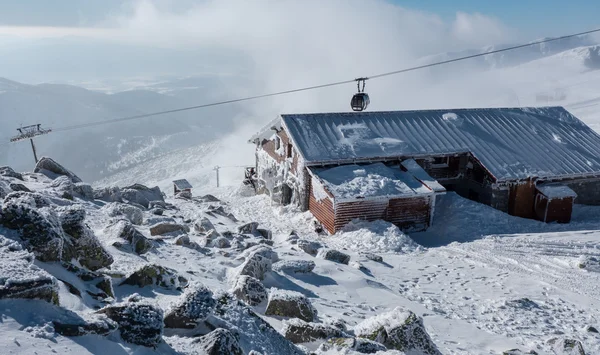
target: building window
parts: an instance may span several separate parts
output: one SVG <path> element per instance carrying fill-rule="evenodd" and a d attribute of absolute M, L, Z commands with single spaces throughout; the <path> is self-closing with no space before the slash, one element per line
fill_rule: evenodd
<path fill-rule="evenodd" d="M 277 136 L 275 140 L 275 149 L 278 150 L 281 148 L 281 139 Z"/>
<path fill-rule="evenodd" d="M 445 156 L 447 157 L 434 157 L 432 161 L 431 162 L 431 167 L 439 168 L 448 167 L 449 167 L 449 157 Z"/>
<path fill-rule="evenodd" d="M 293 156 L 293 149 L 292 144 L 288 144 L 287 147 L 287 156 L 288 158 L 292 158 Z"/>

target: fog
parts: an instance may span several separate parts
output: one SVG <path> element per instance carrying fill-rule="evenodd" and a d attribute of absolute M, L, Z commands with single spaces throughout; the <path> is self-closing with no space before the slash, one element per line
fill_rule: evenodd
<path fill-rule="evenodd" d="M 239 0 L 185 1 L 125 1 L 121 7 L 82 27 L 0 27 L 0 76 L 28 84 L 49 82 L 75 85 L 108 93 L 132 89 L 145 90 L 137 97 L 114 102 L 115 95 L 103 95 L 104 105 L 93 113 L 69 108 L 50 118 L 44 116 L 44 110 L 53 112 L 57 109 L 51 99 L 41 112 L 22 114 L 22 109 L 48 92 L 28 96 L 12 110 L 0 111 L 0 129 L 7 132 L 20 124 L 43 122 L 58 127 L 73 123 L 115 118 L 119 116 L 286 90 L 373 75 L 429 62 L 437 56 L 495 45 L 533 40 L 493 18 L 482 14 L 458 12 L 453 19 L 445 20 L 435 14 L 409 9 L 381 0 L 340 0 L 318 1 L 267 0 L 247 1 Z M 356 88 L 354 84 L 339 86 L 247 102 L 229 107 L 154 118 L 127 125 L 117 124 L 94 130 L 87 129 L 56 133 L 52 138 L 40 138 L 41 151 L 59 154 L 55 159 L 73 164 L 109 160 L 101 166 L 70 167 L 92 181 L 108 175 L 107 166 L 126 155 L 146 149 L 146 153 L 123 165 L 139 163 L 156 155 L 202 143 L 215 138 L 227 143 L 212 160 L 242 165 L 252 161 L 252 148 L 244 139 L 282 112 L 349 111 L 349 101 Z M 371 96 L 371 110 L 386 110 L 493 105 L 499 98 L 515 96 L 519 86 L 514 79 L 491 73 L 488 63 L 475 62 L 369 80 L 365 89 Z M 9 163 L 22 170 L 31 166 L 28 148 L 23 144 L 0 153 L 0 165 Z M 112 135 L 123 141 L 129 136 L 144 137 L 127 152 L 122 152 L 122 144 L 113 155 L 99 152 Z M 162 107 L 144 93 L 149 90 L 167 97 Z M 44 88 L 68 102 L 71 97 L 64 89 Z M 83 157 L 76 159 L 79 145 L 95 140 Z M 160 141 L 165 134 L 189 134 L 183 139 Z M 90 99 L 82 106 L 87 108 L 96 104 Z M 22 94 L 39 86 L 20 88 Z M 148 137 L 152 137 L 153 147 L 148 150 Z M 140 133 L 141 126 L 149 132 Z"/>

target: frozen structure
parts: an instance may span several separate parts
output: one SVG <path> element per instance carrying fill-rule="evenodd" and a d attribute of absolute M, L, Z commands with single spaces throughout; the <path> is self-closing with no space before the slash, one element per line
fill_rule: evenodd
<path fill-rule="evenodd" d="M 512 215 L 550 222 L 569 222 L 574 201 L 584 204 L 600 204 L 600 136 L 562 107 L 508 108 L 305 114 L 281 115 L 249 140 L 256 145 L 256 169 L 259 193 L 268 193 L 275 201 L 284 204 L 293 203 L 312 213 L 330 233 L 334 233 L 353 219 L 388 220 L 406 231 L 424 230 L 432 223 L 436 196 L 447 191 L 454 191 L 462 196 L 491 206 Z"/>

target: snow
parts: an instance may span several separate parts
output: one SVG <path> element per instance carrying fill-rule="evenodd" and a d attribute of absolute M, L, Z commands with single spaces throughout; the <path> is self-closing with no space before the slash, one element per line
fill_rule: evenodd
<path fill-rule="evenodd" d="M 312 168 L 313 174 L 319 177 L 326 187 L 336 200 L 352 200 L 360 198 L 366 198 L 400 196 L 414 196 L 418 194 L 426 194 L 431 192 L 410 174 L 402 171 L 397 167 L 388 167 L 382 163 L 374 163 L 365 165 L 346 165 L 329 168 Z M 317 193 L 321 198 L 322 194 Z"/>
<path fill-rule="evenodd" d="M 535 188 L 547 197 L 547 198 L 552 199 L 569 198 L 567 197 L 576 198 L 577 194 L 571 189 L 568 186 L 556 184 L 547 184 L 543 185 L 539 185 Z"/>
<path fill-rule="evenodd" d="M 388 222 L 381 220 L 370 222 L 355 220 L 346 225 L 340 232 L 332 236 L 328 243 L 332 247 L 339 249 L 347 249 L 356 252 L 389 253 L 412 253 L 423 249 L 408 236 L 401 232 L 398 227 Z"/>
<path fill-rule="evenodd" d="M 327 193 L 323 185 L 319 179 L 314 177 L 312 177 L 311 188 L 312 186 L 312 192 L 317 202 L 318 201 L 319 202 L 325 199 L 331 199 L 330 195 Z"/>
<path fill-rule="evenodd" d="M 458 115 L 455 113 L 444 113 L 442 116 L 443 120 L 448 121 L 454 121 L 458 119 Z"/>

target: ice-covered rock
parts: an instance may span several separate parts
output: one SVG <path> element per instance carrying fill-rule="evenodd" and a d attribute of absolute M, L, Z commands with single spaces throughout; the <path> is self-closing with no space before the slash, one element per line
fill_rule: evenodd
<path fill-rule="evenodd" d="M 253 253 L 237 268 L 236 273 L 236 278 L 242 275 L 250 276 L 260 280 L 264 280 L 266 273 L 272 271 L 272 260 L 263 256 L 258 253 Z"/>
<path fill-rule="evenodd" d="M 113 202 L 106 205 L 102 208 L 107 215 L 111 217 L 119 217 L 121 216 L 127 219 L 132 223 L 136 225 L 141 225 L 143 222 L 143 214 L 142 210 L 136 207 L 122 203 L 117 202 Z"/>
<path fill-rule="evenodd" d="M 9 193 L 13 191 L 8 183 L 0 179 L 0 199 L 4 199 Z"/>
<path fill-rule="evenodd" d="M 369 260 L 371 260 L 377 262 L 383 262 L 383 257 L 379 255 L 372 253 L 368 252 L 364 252 L 359 254 Z"/>
<path fill-rule="evenodd" d="M 596 272 L 600 272 L 600 258 L 592 256 L 585 255 L 580 257 L 577 265 L 580 269 L 584 269 L 588 271 Z"/>
<path fill-rule="evenodd" d="M 226 238 L 222 236 L 218 236 L 210 241 L 210 246 L 217 248 L 227 248 L 231 247 L 231 245 L 230 241 Z"/>
<path fill-rule="evenodd" d="M 193 344 L 206 355 L 242 355 L 244 354 L 239 344 L 238 339 L 235 334 L 228 330 L 222 328 L 218 328 L 194 341 Z"/>
<path fill-rule="evenodd" d="M 126 245 L 130 247 L 133 252 L 140 255 L 150 251 L 153 247 L 153 243 L 140 232 L 127 220 L 119 220 L 105 228 L 105 233 L 119 239 L 126 241 Z M 120 247 L 125 246 L 119 242 Z"/>
<path fill-rule="evenodd" d="M 164 322 L 166 328 L 181 328 L 190 329 L 194 328 L 207 318 L 214 310 L 216 302 L 211 291 L 205 286 L 201 284 L 197 284 L 190 287 L 175 304 L 173 304 L 167 312 L 165 317 Z"/>
<path fill-rule="evenodd" d="M 42 157 L 35 166 L 34 173 L 39 173 L 43 174 L 52 179 L 55 179 L 59 176 L 66 176 L 74 183 L 78 183 L 83 181 L 69 170 L 65 168 L 52 159 L 47 157 Z"/>
<path fill-rule="evenodd" d="M 586 355 L 586 353 L 581 342 L 579 340 L 571 339 L 558 339 L 554 338 L 549 340 L 548 343 L 552 345 L 552 349 L 556 355 Z"/>
<path fill-rule="evenodd" d="M 82 182 L 80 183 L 75 183 L 73 187 L 73 192 L 79 197 L 86 200 L 93 200 L 94 198 L 94 192 L 92 187 L 88 184 Z"/>
<path fill-rule="evenodd" d="M 245 275 L 242 275 L 237 278 L 233 287 L 232 292 L 237 298 L 245 302 L 251 306 L 255 306 L 263 302 L 267 299 L 267 291 L 263 284 L 257 279 L 253 277 Z"/>
<path fill-rule="evenodd" d="M 271 262 L 277 262 L 279 259 L 278 254 L 270 246 L 264 245 L 256 245 L 250 247 L 242 252 L 238 257 L 238 259 L 247 259 L 253 255 L 257 254 L 271 260 Z"/>
<path fill-rule="evenodd" d="M 88 335 L 92 334 L 105 336 L 117 330 L 119 325 L 114 321 L 104 315 L 99 315 L 91 319 L 79 319 L 75 321 L 54 320 L 52 323 L 55 331 L 61 335 L 71 337 Z"/>
<path fill-rule="evenodd" d="M 36 299 L 40 299 L 50 303 L 58 304 L 58 295 L 59 289 L 57 280 L 45 271 L 32 264 L 34 259 L 32 254 L 24 249 L 20 244 L 4 237 L 0 235 L 0 299 L 11 298 Z"/>
<path fill-rule="evenodd" d="M 328 344 L 330 344 L 337 350 L 342 353 L 344 349 L 351 350 L 358 353 L 370 354 L 374 354 L 380 352 L 387 352 L 387 348 L 383 344 L 363 338 L 332 338 L 328 340 Z"/>
<path fill-rule="evenodd" d="M 9 186 L 12 191 L 33 192 L 23 184 L 19 183 L 10 183 Z"/>
<path fill-rule="evenodd" d="M 403 309 L 398 307 L 391 311 L 368 319 L 356 325 L 354 329 L 356 336 L 366 338 L 383 344 L 389 349 L 393 349 L 405 352 L 417 352 L 424 355 L 441 355 L 441 353 L 431 339 L 424 326 L 421 318 L 409 310 Z"/>
<path fill-rule="evenodd" d="M 291 318 L 298 318 L 307 322 L 311 322 L 315 319 L 317 312 L 307 297 L 298 292 L 273 288 L 269 292 L 267 307 L 264 315 L 273 315 Z"/>
<path fill-rule="evenodd" d="M 186 233 L 189 232 L 189 228 L 185 225 L 180 224 L 176 223 L 163 222 L 154 224 L 150 228 L 150 232 L 152 236 L 164 235 L 176 232 Z"/>
<path fill-rule="evenodd" d="M 287 273 L 308 273 L 312 272 L 316 265 L 313 261 L 309 260 L 283 260 L 272 264 L 272 270 Z"/>
<path fill-rule="evenodd" d="M 333 249 L 320 249 L 317 255 L 317 257 L 334 262 L 348 265 L 350 260 L 350 256 L 337 250 Z"/>
<path fill-rule="evenodd" d="M 256 222 L 251 222 L 238 227 L 238 232 L 241 234 L 252 234 L 256 233 L 257 229 L 259 224 Z"/>
<path fill-rule="evenodd" d="M 119 187 L 114 186 L 112 187 L 106 187 L 94 190 L 93 193 L 93 198 L 97 200 L 108 202 L 122 202 L 121 191 Z"/>
<path fill-rule="evenodd" d="M 123 188 L 121 192 L 121 196 L 124 201 L 128 203 L 132 203 L 137 204 L 149 209 L 150 202 L 155 201 L 164 201 L 163 193 L 161 191 L 157 186 L 150 188 L 140 184 L 135 184 L 130 186 Z"/>
<path fill-rule="evenodd" d="M 323 247 L 321 243 L 313 241 L 303 240 L 305 239 L 298 239 L 296 245 L 297 243 L 298 249 L 299 248 L 305 252 L 313 256 L 316 256 L 319 250 Z"/>
<path fill-rule="evenodd" d="M 67 199 L 73 199 L 75 185 L 68 176 L 60 176 L 54 179 L 50 185 L 51 188 L 60 196 Z"/>
<path fill-rule="evenodd" d="M 200 201 L 203 202 L 220 202 L 220 200 L 216 197 L 212 195 L 208 194 L 203 196 L 197 199 Z"/>
<path fill-rule="evenodd" d="M 187 286 L 187 279 L 181 276 L 179 276 L 175 270 L 158 265 L 151 264 L 145 266 L 128 276 L 121 284 L 130 285 L 134 285 L 139 287 L 143 287 L 155 285 L 167 289 L 171 289 L 180 290 Z"/>
<path fill-rule="evenodd" d="M 148 347 L 155 347 L 162 342 L 163 324 L 163 311 L 158 307 L 152 304 L 139 301 L 135 297 L 126 302 L 119 304 L 108 306 L 96 312 L 96 313 L 105 315 L 117 323 L 121 338 L 127 342 Z"/>
<path fill-rule="evenodd" d="M 175 198 L 179 199 L 190 200 L 192 199 L 192 193 L 189 191 L 181 191 L 175 195 Z"/>
<path fill-rule="evenodd" d="M 310 323 L 296 318 L 284 321 L 282 331 L 285 338 L 296 344 L 301 343 L 312 342 L 319 339 L 338 338 L 347 337 L 341 330 L 327 325 L 316 323 Z"/>
<path fill-rule="evenodd" d="M 1 167 L 0 168 L 0 176 L 8 177 L 17 179 L 22 181 L 24 180 L 22 174 L 14 171 L 11 167 L 5 166 Z"/>
<path fill-rule="evenodd" d="M 215 229 L 215 227 L 211 221 L 207 218 L 206 217 L 202 217 L 202 218 L 195 222 L 194 225 L 194 230 L 200 233 L 205 233 Z"/>
<path fill-rule="evenodd" d="M 268 240 L 272 240 L 272 233 L 270 230 L 262 228 L 257 228 L 256 231 L 257 234 L 263 238 Z"/>

